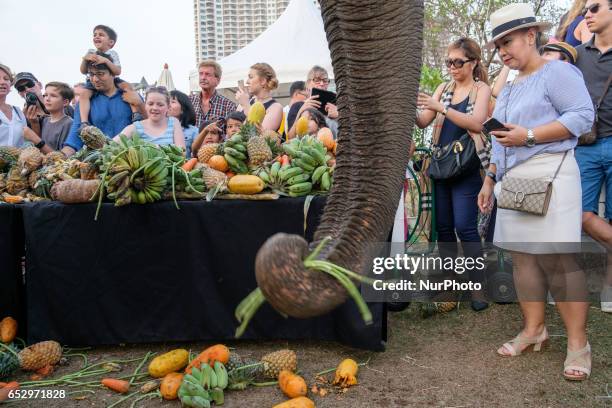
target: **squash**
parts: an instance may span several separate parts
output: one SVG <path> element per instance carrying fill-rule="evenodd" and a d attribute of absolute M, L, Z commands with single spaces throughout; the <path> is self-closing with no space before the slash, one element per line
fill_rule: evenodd
<path fill-rule="evenodd" d="M 186 373 L 190 374 L 193 367 L 199 368 L 202 363 L 207 363 L 213 368 L 215 361 L 219 361 L 221 363 L 225 365 L 229 361 L 230 353 L 229 349 L 225 345 L 221 344 L 217 344 L 206 349 L 202 352 L 194 359 L 190 362 L 185 370 Z"/>
<path fill-rule="evenodd" d="M 160 392 L 163 398 L 167 400 L 174 400 L 178 398 L 177 394 L 183 380 L 184 374 L 174 372 L 166 375 L 163 379 L 160 386 Z"/>
<path fill-rule="evenodd" d="M 263 180 L 257 176 L 253 175 L 236 175 L 229 180 L 228 184 L 228 188 L 231 193 L 244 194 L 255 194 L 261 192 L 265 188 L 265 184 Z"/>
<path fill-rule="evenodd" d="M 2 198 L 6 203 L 13 204 L 19 204 L 24 202 L 24 198 L 18 195 L 3 194 Z"/>
<path fill-rule="evenodd" d="M 226 159 L 221 155 L 213 155 L 209 160 L 207 164 L 212 168 L 219 171 L 224 172 L 228 171 L 229 167 L 229 166 Z"/>
<path fill-rule="evenodd" d="M 165 376 L 170 373 L 180 370 L 188 364 L 189 360 L 189 352 L 184 349 L 176 349 L 159 356 L 153 359 L 149 365 L 148 371 L 151 376 L 155 378 L 160 378 Z"/>
<path fill-rule="evenodd" d="M 301 396 L 284 402 L 276 405 L 272 408 L 316 408 L 314 402 L 307 397 Z"/>
<path fill-rule="evenodd" d="M 356 376 L 358 371 L 358 364 L 354 360 L 350 359 L 344 359 L 338 366 L 335 373 L 335 377 L 333 383 L 335 385 L 339 385 L 342 387 L 348 387 L 357 384 Z"/>
<path fill-rule="evenodd" d="M 7 344 L 13 341 L 17 334 L 17 321 L 9 316 L 0 321 L 0 341 Z"/>
<path fill-rule="evenodd" d="M 295 374 L 288 370 L 282 370 L 279 374 L 278 379 L 278 383 L 280 388 L 286 396 L 290 398 L 294 398 L 302 396 L 306 396 L 307 392 L 307 386 L 305 380 L 299 375 Z"/>
<path fill-rule="evenodd" d="M 317 134 L 317 138 L 326 148 L 329 151 L 333 150 L 335 143 L 332 132 L 329 128 L 325 127 L 324 127 L 319 130 Z"/>

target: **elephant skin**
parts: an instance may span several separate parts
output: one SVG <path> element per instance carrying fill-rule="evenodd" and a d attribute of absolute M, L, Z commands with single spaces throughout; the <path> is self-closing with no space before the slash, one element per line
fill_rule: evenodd
<path fill-rule="evenodd" d="M 337 101 L 340 114 L 337 158 L 333 184 L 321 222 L 310 245 L 299 235 L 275 234 L 259 250 L 256 260 L 256 279 L 265 298 L 277 311 L 296 318 L 307 318 L 322 315 L 332 310 L 346 300 L 347 291 L 333 278 L 322 271 L 306 269 L 302 261 L 323 238 L 330 236 L 332 239 L 317 258 L 326 260 L 356 272 L 361 272 L 368 261 L 367 249 L 370 244 L 386 241 L 394 219 L 409 159 L 408 155 L 416 113 L 416 104 L 420 75 L 423 20 L 423 2 L 411 0 L 320 0 L 321 8 L 327 37 L 331 53 L 338 93 Z"/>

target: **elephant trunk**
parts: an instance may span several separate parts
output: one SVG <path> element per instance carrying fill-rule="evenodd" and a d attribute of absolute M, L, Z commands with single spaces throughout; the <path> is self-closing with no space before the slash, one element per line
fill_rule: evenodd
<path fill-rule="evenodd" d="M 346 300 L 347 292 L 334 278 L 317 270 L 306 269 L 304 259 L 312 248 L 327 237 L 333 238 L 317 257 L 359 273 L 368 261 L 368 247 L 371 243 L 386 241 L 393 222 L 409 158 L 408 154 L 416 111 L 416 100 L 420 77 L 423 11 L 422 1 L 412 0 L 379 1 L 371 0 L 320 0 L 338 91 L 337 101 L 340 114 L 337 158 L 333 184 L 322 219 L 310 248 L 304 239 L 296 235 L 278 234 L 270 238 L 261 248 L 256 258 L 256 279 L 264 296 L 275 309 L 292 317 L 305 318 L 325 314 Z"/>

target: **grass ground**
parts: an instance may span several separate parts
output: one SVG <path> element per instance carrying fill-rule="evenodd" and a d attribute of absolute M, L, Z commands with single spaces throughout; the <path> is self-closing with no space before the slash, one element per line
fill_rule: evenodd
<path fill-rule="evenodd" d="M 612 383 L 612 316 L 592 307 L 589 318 L 589 338 L 594 352 L 592 377 L 584 383 L 567 382 L 561 377 L 566 345 L 563 326 L 557 313 L 549 306 L 547 312 L 547 325 L 552 340 L 544 352 L 526 354 L 516 358 L 499 358 L 495 352 L 497 347 L 517 334 L 522 323 L 518 305 L 494 305 L 484 312 L 476 313 L 465 307 L 445 315 L 440 315 L 424 320 L 419 317 L 416 306 L 389 316 L 389 339 L 386 353 L 373 353 L 324 342 L 234 342 L 229 344 L 243 355 L 255 358 L 282 347 L 288 347 L 297 351 L 300 371 L 310 385 L 315 373 L 333 367 L 343 358 L 350 357 L 360 362 L 370 361 L 359 373 L 359 384 L 342 393 L 332 391 L 324 397 L 310 394 L 318 408 L 429 407 L 612 407 Z M 72 396 L 63 400 L 34 400 L 11 402 L 8 406 L 57 408 L 80 407 L 106 407 L 119 399 L 118 395 L 99 388 L 90 388 L 96 392 L 79 401 Z M 228 408 L 269 407 L 286 400 L 276 387 L 263 387 L 227 393 L 224 406 Z M 148 351 L 161 352 L 180 345 L 142 345 L 94 349 L 86 352 L 91 361 L 138 358 Z M 139 402 L 138 407 L 179 407 L 180 403 L 155 400 Z M 70 358 L 68 366 L 60 368 L 53 376 L 77 370 L 82 362 L 77 358 Z M 125 366 L 121 374 L 131 374 L 138 363 L 134 362 Z M 179 346 L 199 350 L 209 344 L 192 343 Z M 131 400 L 116 406 L 129 408 Z"/>

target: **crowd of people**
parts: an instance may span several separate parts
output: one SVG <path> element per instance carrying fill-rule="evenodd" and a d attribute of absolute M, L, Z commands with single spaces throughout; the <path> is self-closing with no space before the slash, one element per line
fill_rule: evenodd
<path fill-rule="evenodd" d="M 467 37 L 449 44 L 446 64 L 452 80 L 440 85 L 432 96 L 419 93 L 416 125 L 422 128 L 434 124 L 432 146 L 434 157 L 469 135 L 479 152 L 450 178 L 434 180 L 436 220 L 439 242 L 463 242 L 466 255 L 473 256 L 482 238 L 477 230 L 479 214 L 492 214 L 488 237 L 498 246 L 511 252 L 515 284 L 524 321 L 522 332 L 497 350 L 501 357 L 515 357 L 529 350 L 538 351 L 549 338 L 545 324 L 545 309 L 547 294 L 553 298 L 567 331 L 567 355 L 562 376 L 569 380 L 585 380 L 591 373 L 591 351 L 586 332 L 588 307 L 586 276 L 577 264 L 573 252 L 581 251 L 568 243 L 580 243 L 583 230 L 607 249 L 607 268 L 601 294 L 601 307 L 604 312 L 612 312 L 612 151 L 612 93 L 608 92 L 612 75 L 612 3 L 608 0 L 577 0 L 562 20 L 556 38 L 543 44 L 543 34 L 552 24 L 538 21 L 531 6 L 520 3 L 512 4 L 495 11 L 490 17 L 492 39 L 486 46 L 496 50 L 504 65 L 492 89 L 488 84 L 479 45 Z M 527 194 L 540 194 L 542 201 L 529 204 L 537 208 L 521 209 Z M 601 187 L 605 188 L 605 219 L 597 216 Z M 473 293 L 472 308 L 482 310 L 488 306 L 479 293 Z M 529 186 L 539 180 L 547 180 L 543 191 Z M 490 149 L 482 139 L 482 131 L 491 135 Z M 504 204 L 502 199 L 510 191 L 513 205 Z M 476 275 L 469 278 L 479 281 L 483 277 Z M 516 77 L 508 82 L 511 71 Z"/>
<path fill-rule="evenodd" d="M 329 79 L 327 70 L 315 65 L 307 75 L 306 81 L 297 81 L 290 86 L 290 103 L 284 107 L 270 95 L 279 85 L 274 69 L 267 63 L 255 63 L 249 70 L 245 86 L 240 86 L 235 96 L 238 105 L 216 91 L 222 76 L 222 68 L 217 62 L 210 60 L 202 61 L 198 66 L 200 92 L 194 92 L 189 96 L 177 90 L 170 91 L 158 86 L 147 89 L 143 100 L 130 84 L 119 77 L 122 71 L 119 55 L 114 49 L 118 37 L 116 31 L 104 24 L 93 28 L 93 48 L 87 50 L 80 63 L 80 72 L 86 76 L 86 81 L 73 86 L 60 82 L 50 82 L 43 88 L 42 84 L 31 72 L 22 72 L 14 75 L 8 66 L 0 64 L 0 145 L 20 147 L 29 142 L 45 153 L 56 150 L 70 156 L 84 146 L 78 134 L 84 127 L 94 125 L 111 139 L 122 133 L 129 137 L 137 131 L 144 139 L 159 145 L 174 144 L 185 148 L 187 157 L 195 157 L 202 144 L 216 143 L 236 132 L 245 120 L 251 105 L 260 101 L 267 111 L 262 124 L 262 130 L 271 130 L 289 138 L 295 136 L 294 122 L 303 115 L 308 117 L 313 133 L 322 127 L 331 127 L 335 136 L 337 129 L 338 108 L 330 102 L 325 105 L 327 116 L 316 110 L 320 105 L 316 96 L 310 96 L 311 87 L 327 90 Z M 25 101 L 23 108 L 7 104 L 6 97 L 13 87 Z"/>
<path fill-rule="evenodd" d="M 477 229 L 479 214 L 492 213 L 489 234 L 495 244 L 511 252 L 517 291 L 525 324 L 519 335 L 498 349 L 500 356 L 515 357 L 530 349 L 538 352 L 548 337 L 544 319 L 546 293 L 551 292 L 567 330 L 568 343 L 563 375 L 570 380 L 585 380 L 591 373 L 591 350 L 586 336 L 587 308 L 585 278 L 569 254 L 550 244 L 580 242 L 582 230 L 612 250 L 612 93 L 608 93 L 612 69 L 612 0 L 576 0 L 559 25 L 555 41 L 543 42 L 543 34 L 551 25 L 537 20 L 531 5 L 516 3 L 497 10 L 490 17 L 492 40 L 485 46 L 496 48 L 504 67 L 491 88 L 478 42 L 465 37 L 449 44 L 446 63 L 451 79 L 438 87 L 432 95 L 419 93 L 416 124 L 423 129 L 433 124 L 433 152 L 455 143 L 467 134 L 477 146 L 478 158 L 450 179 L 435 180 L 436 227 L 440 242 L 481 243 L 482 236 Z M 111 139 L 122 133 L 130 137 L 135 131 L 151 143 L 184 146 L 188 157 L 195 156 L 202 144 L 216 143 L 237 132 L 254 102 L 261 102 L 267 111 L 261 127 L 291 138 L 296 136 L 296 119 L 306 116 L 311 134 L 326 126 L 337 134 L 338 107 L 328 102 L 321 113 L 321 103 L 311 89 L 327 90 L 330 80 L 325 68 L 314 66 L 304 80 L 291 84 L 289 104 L 284 107 L 271 96 L 279 84 L 273 68 L 264 62 L 251 65 L 245 84 L 235 93 L 237 104 L 216 92 L 223 73 L 219 63 L 204 60 L 198 66 L 200 92 L 190 95 L 156 86 L 148 90 L 144 99 L 122 79 L 119 55 L 113 50 L 118 35 L 111 28 L 99 24 L 93 31 L 93 46 L 82 59 L 80 69 L 88 80 L 73 87 L 61 82 L 50 82 L 44 87 L 32 73 L 22 72 L 14 76 L 8 66 L 0 65 L 0 145 L 22 146 L 27 140 L 46 153 L 58 149 L 70 157 L 84 145 L 78 135 L 83 126 L 94 125 Z M 545 177 L 552 181 L 552 192 L 541 215 L 496 206 L 494 197 L 500 198 L 505 180 L 532 180 Z M 601 310 L 612 313 L 612 257 L 608 254 L 608 271 L 602 294 Z M 26 102 L 23 109 L 5 103 L 12 86 Z M 473 292 L 472 308 L 477 311 L 488 308 L 483 293 Z M 493 117 L 504 126 L 489 129 L 490 141 L 482 136 L 483 123 Z M 606 190 L 605 219 L 597 216 L 601 186 Z M 579 137 L 591 134 L 591 143 L 578 145 Z M 473 275 L 472 280 L 483 281 L 483 275 Z M 507 81 L 512 70 L 516 78 Z"/>

